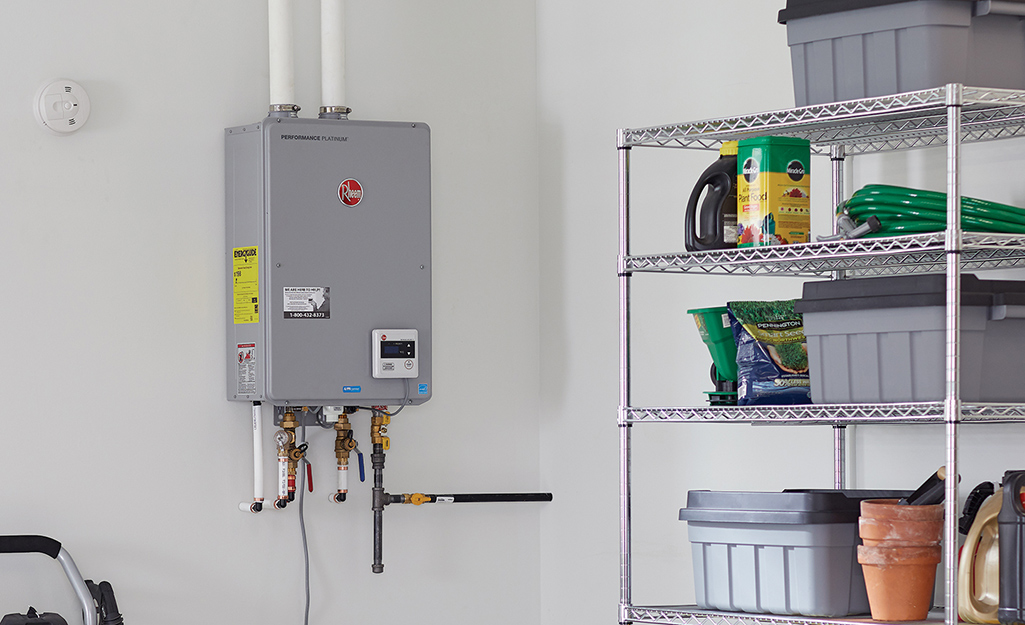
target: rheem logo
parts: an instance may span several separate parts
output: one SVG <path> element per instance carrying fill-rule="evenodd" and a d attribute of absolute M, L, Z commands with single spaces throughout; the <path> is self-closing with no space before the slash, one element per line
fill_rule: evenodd
<path fill-rule="evenodd" d="M 359 182 L 351 178 L 343 181 L 338 188 L 338 195 L 341 202 L 347 206 L 356 206 L 361 202 L 363 195 L 363 189 Z"/>

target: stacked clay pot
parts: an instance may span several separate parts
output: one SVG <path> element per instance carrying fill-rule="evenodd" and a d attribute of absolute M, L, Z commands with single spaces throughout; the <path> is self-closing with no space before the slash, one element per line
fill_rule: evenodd
<path fill-rule="evenodd" d="M 941 544 L 944 510 L 943 504 L 929 505 L 900 505 L 896 499 L 863 500 L 859 522 L 859 531 L 863 544 L 858 547 L 858 560 L 863 569 L 871 612 L 873 619 L 891 621 L 916 621 L 926 619 L 931 606 L 937 566 L 941 560 Z"/>

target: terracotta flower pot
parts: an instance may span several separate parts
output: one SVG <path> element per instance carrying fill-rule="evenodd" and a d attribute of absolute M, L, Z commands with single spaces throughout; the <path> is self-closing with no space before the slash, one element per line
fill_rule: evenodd
<path fill-rule="evenodd" d="M 865 546 L 929 546 L 939 544 L 943 529 L 943 504 L 921 506 L 899 505 L 896 499 L 865 500 L 861 505 L 861 516 L 859 520 L 859 534 Z"/>
<path fill-rule="evenodd" d="M 934 521 L 938 520 L 942 523 L 944 515 L 944 504 L 922 505 L 898 505 L 898 499 L 872 499 L 862 501 L 860 508 L 861 516 L 881 520 L 912 521 Z"/>
<path fill-rule="evenodd" d="M 866 517 L 859 517 L 859 534 L 866 546 L 888 545 L 893 546 L 926 546 L 938 544 L 942 538 L 943 524 L 942 518 L 935 520 L 921 521 Z"/>
<path fill-rule="evenodd" d="M 858 547 L 858 560 L 863 569 L 872 617 L 876 620 L 893 621 L 919 621 L 925 619 L 931 606 L 937 566 L 942 558 L 940 545 L 925 547 L 872 547 L 863 545 Z"/>

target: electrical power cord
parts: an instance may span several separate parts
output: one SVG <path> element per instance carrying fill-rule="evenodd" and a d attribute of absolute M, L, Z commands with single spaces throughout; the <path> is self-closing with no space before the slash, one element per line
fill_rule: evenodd
<path fill-rule="evenodd" d="M 859 223 L 865 222 L 871 216 L 877 217 L 881 225 L 879 231 L 864 235 L 868 237 L 891 236 L 943 231 L 946 227 L 946 193 L 888 185 L 871 184 L 864 187 L 838 206 L 837 213 L 848 215 Z M 961 201 L 961 227 L 968 231 L 979 232 L 1025 234 L 1025 209 L 1013 206 L 962 196 Z"/>
<path fill-rule="evenodd" d="M 409 400 L 410 390 L 409 378 L 403 378 L 405 386 L 404 393 L 404 397 L 402 403 L 398 409 L 393 412 L 389 412 L 382 410 L 378 410 L 373 408 L 360 406 L 359 409 L 380 413 L 387 416 L 392 417 L 400 413 L 404 407 L 408 404 Z"/>
<path fill-rule="evenodd" d="M 317 412 L 315 416 L 315 421 L 318 426 L 324 429 L 328 429 L 329 430 L 334 429 L 334 423 L 326 420 L 325 413 L 326 406 L 320 408 Z"/>
<path fill-rule="evenodd" d="M 384 411 L 381 412 L 387 416 L 392 417 L 396 415 L 403 410 L 406 406 L 409 400 L 410 389 L 409 378 L 404 378 L 404 397 L 401 405 L 398 409 L 391 413 Z"/>
<path fill-rule="evenodd" d="M 300 463 L 301 469 L 299 489 L 298 514 L 301 532 L 304 563 L 305 604 L 304 615 L 304 625 L 308 625 L 311 601 L 309 553 L 307 536 L 304 517 L 304 495 L 306 488 L 306 476 L 308 469 L 309 462 L 304 454 Z M 301 436 L 300 444 L 306 446 L 306 427 L 305 422 L 300 426 Z"/>

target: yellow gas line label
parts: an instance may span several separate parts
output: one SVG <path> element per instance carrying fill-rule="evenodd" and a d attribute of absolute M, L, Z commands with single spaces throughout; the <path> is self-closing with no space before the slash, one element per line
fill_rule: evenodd
<path fill-rule="evenodd" d="M 233 248 L 233 286 L 234 324 L 259 323 L 259 303 L 258 299 L 259 287 L 258 250 L 257 246 Z"/>

